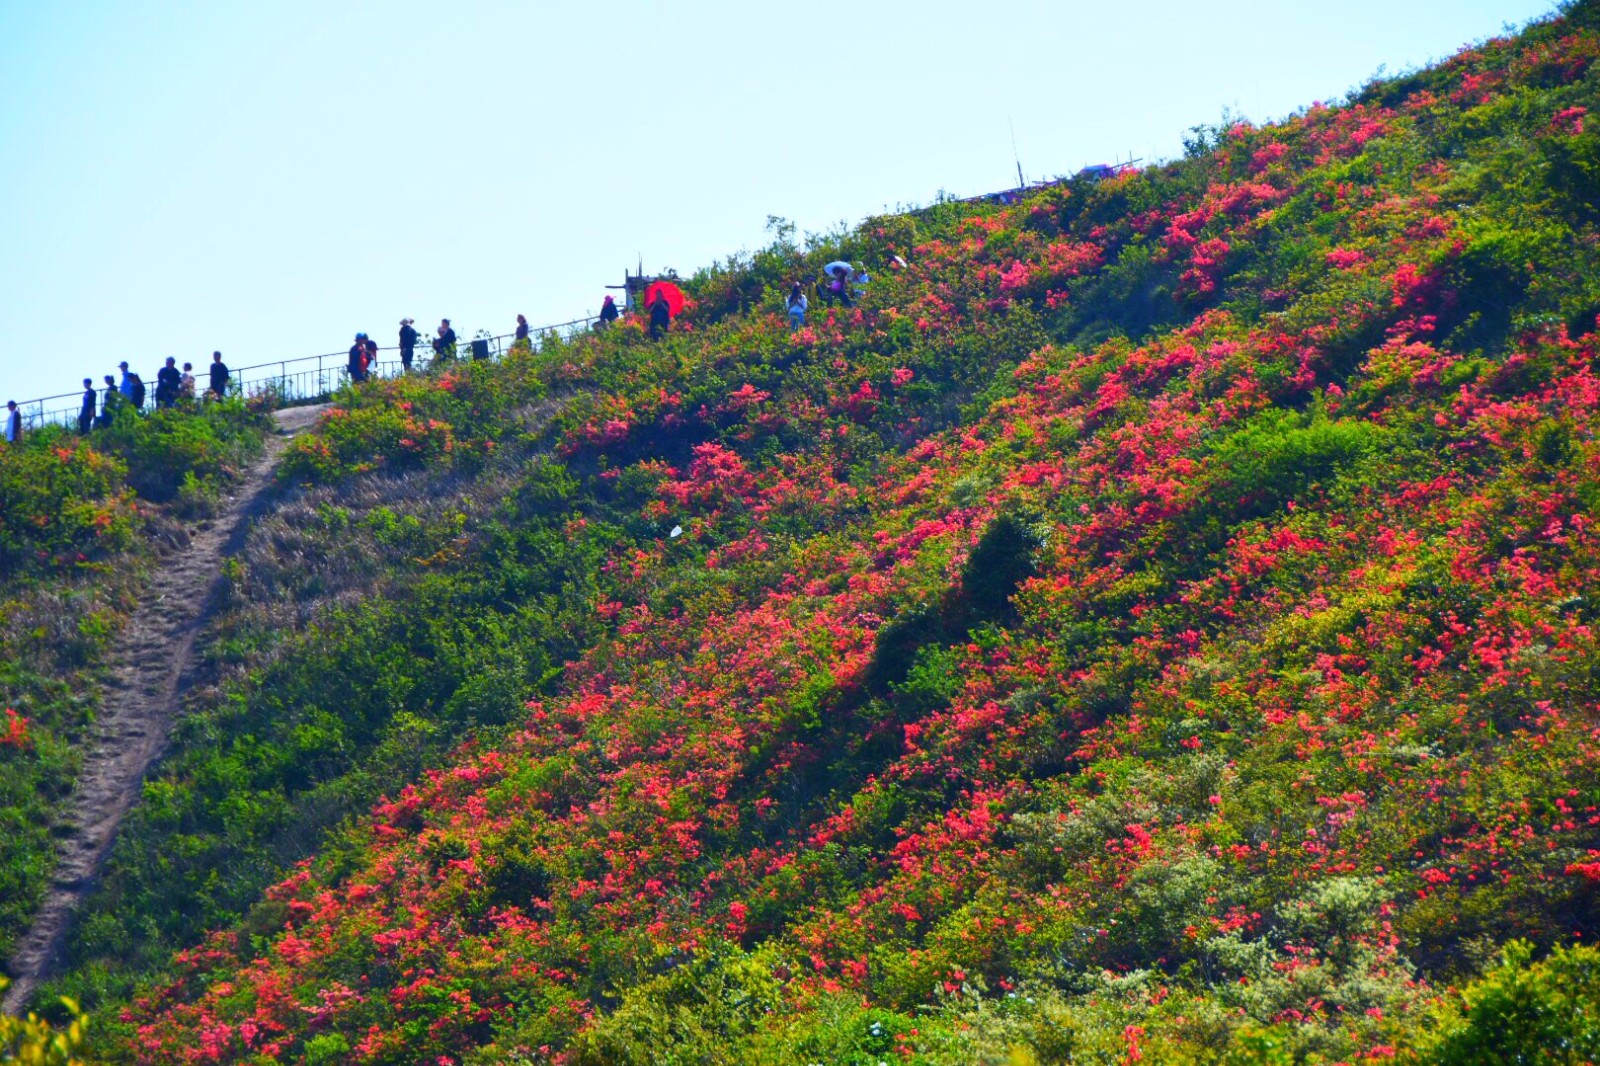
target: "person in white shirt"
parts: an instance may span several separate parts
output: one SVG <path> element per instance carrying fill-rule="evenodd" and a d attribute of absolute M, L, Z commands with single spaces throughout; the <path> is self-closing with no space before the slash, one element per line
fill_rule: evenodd
<path fill-rule="evenodd" d="M 192 401 L 196 398 L 196 379 L 193 373 L 192 363 L 186 362 L 183 366 L 179 389 L 180 397 Z"/>
<path fill-rule="evenodd" d="M 808 309 L 808 301 L 800 284 L 796 282 L 792 287 L 787 303 L 787 311 L 791 330 L 799 330 L 804 324 L 805 316 Z"/>

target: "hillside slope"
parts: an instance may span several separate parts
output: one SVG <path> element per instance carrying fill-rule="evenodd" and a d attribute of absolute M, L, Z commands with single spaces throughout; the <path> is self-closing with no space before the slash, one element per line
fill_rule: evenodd
<path fill-rule="evenodd" d="M 130 620 L 142 599 L 159 599 L 162 577 L 223 508 L 222 494 L 239 484 L 262 447 L 265 419 L 235 401 L 137 416 L 130 410 L 85 441 L 57 426 L 26 434 L 21 445 L 0 448 L 0 706 L 6 709 L 0 724 L 0 958 L 9 958 L 34 915 L 57 863 L 58 837 L 74 832 L 68 806 L 105 704 L 104 691 L 120 682 L 113 669 Z"/>
<path fill-rule="evenodd" d="M 108 1052 L 145 1062 L 879 1062 L 1358 1061 L 1471 1038 L 1451 995 L 1510 950 L 1474 997 L 1523 981 L 1580 996 L 1584 955 L 1530 956 L 1600 935 L 1600 763 L 1596 661 L 1600 267 L 1600 7 L 1585 2 L 1560 19 L 1272 127 L 1214 130 L 1183 162 L 1103 183 L 1050 189 L 1013 208 L 945 204 L 798 249 L 789 241 L 694 279 L 696 306 L 663 343 L 648 343 L 637 326 L 352 393 L 289 461 L 311 495 L 398 486 L 457 492 L 472 505 L 362 515 L 396 598 L 345 602 L 275 667 L 296 700 L 242 683 L 236 698 L 263 731 L 227 735 L 153 786 L 145 850 L 183 838 L 251 848 L 260 811 L 196 796 L 230 773 L 289 807 L 359 762 L 324 765 L 416 734 L 465 746 L 351 824 L 319 830 L 315 857 L 179 956 L 106 1027 Z M 865 303 L 788 332 L 778 296 L 786 279 L 841 254 L 880 264 L 898 252 L 911 267 L 879 274 Z M 127 929 L 140 904 L 132 868 L 101 926 Z M 451 663 L 450 684 L 429 689 L 431 662 Z M 326 500 L 326 536 L 352 527 Z"/>

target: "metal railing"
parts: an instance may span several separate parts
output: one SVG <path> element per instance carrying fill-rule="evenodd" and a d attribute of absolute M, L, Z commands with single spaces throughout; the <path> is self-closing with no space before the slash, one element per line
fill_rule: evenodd
<path fill-rule="evenodd" d="M 347 352 L 335 352 L 263 363 L 231 369 L 227 393 L 249 399 L 270 395 L 281 407 L 326 398 L 350 381 Z M 28 430 L 48 425 L 76 426 L 81 408 L 82 392 L 75 392 L 17 402 Z M 474 342 L 486 342 L 485 358 L 498 361 L 506 354 L 515 335 L 511 333 L 493 336 L 457 339 L 453 362 L 474 362 Z M 530 328 L 530 342 L 536 347 L 549 337 L 570 337 L 588 330 L 596 318 L 587 317 L 556 324 Z M 368 369 L 369 376 L 384 378 L 399 376 L 404 370 L 397 345 L 378 348 L 379 352 L 395 353 L 392 358 L 376 360 Z M 411 370 L 415 374 L 431 369 L 435 361 L 430 338 L 419 337 Z M 195 374 L 197 392 L 203 400 L 209 363 Z M 154 408 L 154 375 L 146 383 L 147 393 L 146 410 Z M 103 392 L 104 384 L 96 386 L 97 398 Z"/>

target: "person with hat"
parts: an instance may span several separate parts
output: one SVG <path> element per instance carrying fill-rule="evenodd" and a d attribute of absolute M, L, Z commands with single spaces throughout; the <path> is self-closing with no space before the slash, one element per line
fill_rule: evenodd
<path fill-rule="evenodd" d="M 399 348 L 403 371 L 408 373 L 411 369 L 415 346 L 419 338 L 419 333 L 414 328 L 414 320 L 408 317 L 400 320 L 399 343 Z"/>

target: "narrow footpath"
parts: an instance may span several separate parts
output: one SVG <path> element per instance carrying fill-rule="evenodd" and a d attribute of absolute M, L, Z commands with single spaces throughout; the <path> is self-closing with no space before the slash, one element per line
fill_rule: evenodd
<path fill-rule="evenodd" d="M 118 639 L 110 661 L 110 679 L 78 782 L 64 812 L 56 871 L 31 927 L 20 939 L 8 966 L 12 983 L 0 1008 L 6 1013 L 20 1013 L 40 983 L 57 974 L 67 934 L 83 899 L 90 893 L 113 843 L 121 819 L 139 796 L 145 774 L 163 753 L 190 677 L 196 640 L 212 609 L 224 559 L 240 549 L 251 522 L 267 504 L 276 466 L 291 437 L 313 425 L 326 405 L 285 409 L 274 414 L 278 432 L 267 437 L 265 449 L 219 517 L 194 532 L 188 546 L 163 559 L 157 584 L 144 598 Z"/>

